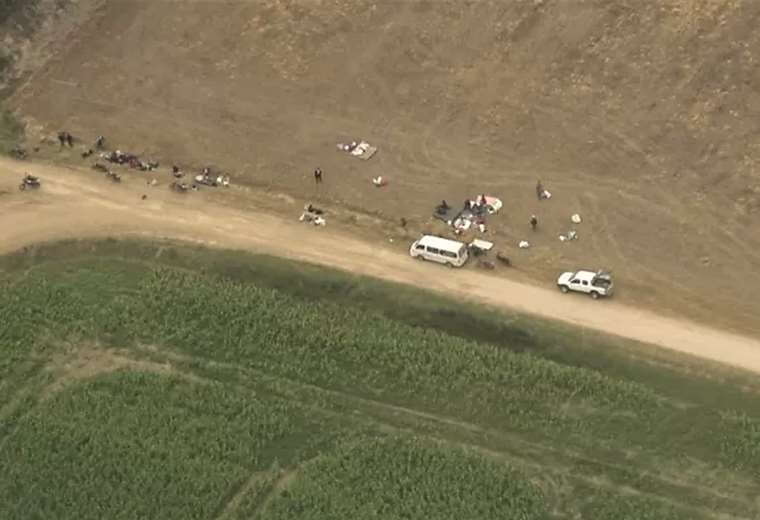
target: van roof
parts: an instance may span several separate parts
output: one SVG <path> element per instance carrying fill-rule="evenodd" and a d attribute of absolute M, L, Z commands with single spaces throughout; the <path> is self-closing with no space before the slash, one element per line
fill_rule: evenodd
<path fill-rule="evenodd" d="M 440 237 L 431 235 L 425 235 L 417 242 L 420 244 L 431 247 L 453 251 L 457 251 L 466 244 L 461 242 Z"/>

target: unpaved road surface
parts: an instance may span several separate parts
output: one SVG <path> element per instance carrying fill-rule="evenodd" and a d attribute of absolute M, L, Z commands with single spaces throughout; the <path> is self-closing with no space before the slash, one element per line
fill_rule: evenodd
<path fill-rule="evenodd" d="M 324 265 L 355 273 L 418 286 L 454 296 L 557 320 L 656 345 L 760 373 L 760 341 L 633 308 L 616 301 L 593 301 L 580 295 L 563 295 L 552 288 L 541 288 L 468 270 L 455 270 L 412 260 L 407 256 L 377 243 L 365 242 L 329 227 L 319 228 L 219 201 L 224 195 L 210 190 L 182 195 L 170 192 L 165 177 L 159 186 L 147 187 L 144 181 L 132 175 L 119 185 L 110 183 L 102 175 L 47 165 L 23 163 L 2 159 L 0 163 L 0 252 L 8 252 L 36 242 L 67 238 L 135 235 L 147 238 L 169 238 L 193 241 L 214 246 L 263 252 Z M 19 192 L 17 186 L 25 170 L 42 178 L 43 186 L 40 190 Z M 149 197 L 141 200 L 143 192 Z"/>
<path fill-rule="evenodd" d="M 41 50 L 52 53 L 49 62 L 35 61 L 34 75 L 16 90 L 8 104 L 25 122 L 28 148 L 65 128 L 88 145 L 101 133 L 109 146 L 196 171 L 209 163 L 231 173 L 234 181 L 328 206 L 356 209 L 382 221 L 350 230 L 366 238 L 407 218 L 410 230 L 450 233 L 444 224 L 430 221 L 434 205 L 443 199 L 460 208 L 464 199 L 484 192 L 504 200 L 504 209 L 489 222 L 489 235 L 498 246 L 513 249 L 521 239 L 529 239 L 532 248 L 518 253 L 521 279 L 543 284 L 560 269 L 585 266 L 610 268 L 620 281 L 620 300 L 745 334 L 760 313 L 760 170 L 760 93 L 756 68 L 760 53 L 760 2 L 749 0 L 725 2 L 539 1 L 420 1 L 332 0 L 328 2 L 264 0 L 164 1 L 82 0 L 65 10 L 67 19 L 84 10 L 85 4 L 100 5 L 88 21 Z M 380 148 L 370 161 L 359 161 L 336 151 L 336 142 L 363 138 Z M 584 217 L 575 243 L 560 243 L 557 235 L 568 232 L 574 212 Z M 538 178 L 554 194 L 551 201 L 538 202 L 533 191 Z M 318 190 L 309 174 L 319 165 L 326 174 Z M 58 159 L 81 151 L 42 147 Z M 380 191 L 372 186 L 371 178 L 382 174 L 390 183 Z M 528 221 L 532 213 L 539 218 L 539 232 L 531 233 Z"/>

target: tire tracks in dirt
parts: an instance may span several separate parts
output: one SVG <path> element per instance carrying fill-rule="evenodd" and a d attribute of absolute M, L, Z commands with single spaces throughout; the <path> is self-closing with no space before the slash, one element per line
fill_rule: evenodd
<path fill-rule="evenodd" d="M 462 433 L 466 436 L 476 435 L 480 440 L 498 440 L 501 445 L 517 446 L 516 450 L 503 451 L 472 441 L 466 441 L 424 433 L 427 437 L 451 445 L 474 450 L 490 457 L 566 477 L 579 479 L 594 486 L 620 492 L 622 486 L 608 479 L 602 482 L 597 478 L 579 474 L 572 469 L 572 463 L 608 469 L 622 473 L 631 471 L 631 464 L 616 464 L 598 459 L 574 450 L 564 450 L 544 443 L 528 440 L 519 434 L 498 430 L 447 415 L 394 404 L 376 399 L 354 395 L 347 392 L 272 374 L 255 368 L 239 366 L 233 363 L 216 361 L 200 356 L 187 355 L 170 350 L 152 347 L 145 350 L 155 356 L 162 357 L 172 363 L 202 366 L 231 372 L 237 376 L 241 389 L 250 391 L 252 383 L 256 386 L 262 385 L 267 391 L 289 401 L 295 401 L 314 411 L 331 416 L 350 418 L 365 424 L 374 424 L 384 431 L 409 433 L 419 435 L 420 431 L 408 425 L 400 426 L 398 421 L 442 426 L 450 433 Z M 706 497 L 741 506 L 751 505 L 713 488 L 672 475 L 666 475 L 637 468 L 637 474 L 643 479 L 650 479 L 664 486 L 695 491 Z M 623 486 L 630 492 L 641 495 L 691 511 L 697 511 L 703 514 L 715 514 L 700 507 L 674 501 L 658 494 Z M 531 460 L 530 453 L 549 454 L 553 461 L 563 467 L 549 468 L 545 465 Z M 743 491 L 745 495 L 751 494 L 750 484 Z M 746 518 L 729 515 L 725 518 Z"/>
<path fill-rule="evenodd" d="M 258 251 L 424 288 L 443 294 L 500 308 L 557 320 L 648 343 L 760 373 L 760 341 L 754 338 L 729 333 L 684 320 L 663 317 L 651 312 L 627 306 L 613 300 L 600 303 L 472 270 L 447 270 L 444 278 L 439 267 L 410 261 L 408 256 L 380 245 L 363 242 L 340 230 L 318 229 L 268 214 L 238 208 L 217 191 L 180 196 L 161 186 L 146 189 L 142 182 L 133 182 L 131 175 L 122 185 L 114 185 L 81 171 L 46 165 L 0 160 L 0 187 L 13 187 L 26 170 L 42 177 L 43 187 L 35 193 L 9 193 L 7 200 L 26 200 L 29 204 L 0 206 L 0 251 L 12 251 L 36 242 L 80 237 L 131 236 L 177 239 L 236 249 Z M 140 201 L 141 193 L 150 193 L 149 200 Z"/>

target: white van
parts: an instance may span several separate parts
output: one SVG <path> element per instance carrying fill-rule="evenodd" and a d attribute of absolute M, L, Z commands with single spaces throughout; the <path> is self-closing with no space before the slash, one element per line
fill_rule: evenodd
<path fill-rule="evenodd" d="M 425 235 L 410 246 L 410 256 L 414 258 L 433 261 L 448 265 L 451 267 L 460 267 L 465 264 L 469 256 L 469 252 L 466 244 L 456 241 L 440 237 L 429 235 Z"/>

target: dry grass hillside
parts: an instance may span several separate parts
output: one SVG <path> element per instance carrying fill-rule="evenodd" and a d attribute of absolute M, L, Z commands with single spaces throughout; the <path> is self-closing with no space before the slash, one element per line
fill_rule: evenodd
<path fill-rule="evenodd" d="M 374 214 L 376 225 L 394 226 L 403 215 L 414 230 L 425 229 L 433 206 L 443 198 L 457 203 L 482 191 L 502 197 L 506 209 L 489 231 L 499 248 L 510 250 L 521 273 L 550 284 L 559 269 L 581 265 L 610 267 L 619 278 L 619 297 L 749 330 L 760 310 L 760 191 L 759 92 L 760 1 L 467 1 L 262 0 L 254 2 L 108 1 L 13 99 L 12 104 L 28 121 L 30 135 L 66 129 L 89 138 L 102 133 L 120 147 L 188 165 L 214 164 L 232 171 L 233 180 Z M 367 139 L 381 149 L 368 163 L 338 154 L 334 143 L 350 137 Z M 570 226 L 568 217 L 578 211 L 583 217 L 578 242 L 563 244 L 556 237 Z M 538 203 L 532 190 L 538 177 L 555 194 L 551 200 Z M 326 182 L 318 194 L 309 175 L 317 164 L 325 171 Z M 388 188 L 374 190 L 369 178 L 382 173 L 391 179 Z M 540 230 L 533 236 L 526 222 L 531 212 L 539 215 Z M 529 237 L 532 249 L 516 251 L 517 240 Z M 374 236 L 378 231 L 361 225 L 356 230 Z"/>

